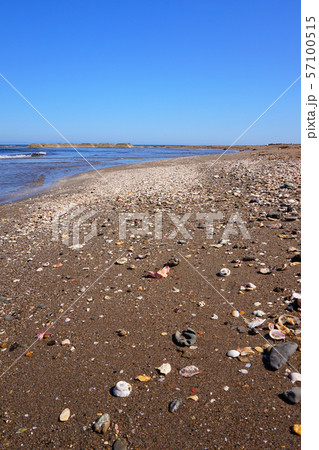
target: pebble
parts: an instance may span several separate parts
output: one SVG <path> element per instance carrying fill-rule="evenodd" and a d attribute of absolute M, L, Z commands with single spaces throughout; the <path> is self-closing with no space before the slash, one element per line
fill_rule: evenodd
<path fill-rule="evenodd" d="M 8 315 L 5 316 L 4 319 L 6 322 L 11 322 L 14 318 L 14 317 L 8 314 Z"/>
<path fill-rule="evenodd" d="M 106 434 L 107 431 L 111 423 L 109 414 L 106 413 L 102 415 L 94 425 L 94 431 L 98 433 L 105 434 Z"/>
<path fill-rule="evenodd" d="M 128 449 L 128 445 L 126 440 L 122 439 L 118 439 L 113 443 L 112 448 L 114 450 L 126 450 Z"/>
<path fill-rule="evenodd" d="M 245 333 L 246 332 L 246 328 L 243 326 L 239 326 L 238 328 L 237 326 L 237 331 L 240 333 Z"/>
<path fill-rule="evenodd" d="M 59 417 L 59 420 L 60 422 L 64 422 L 68 421 L 69 418 L 71 413 L 69 408 L 65 408 L 61 413 Z"/>
<path fill-rule="evenodd" d="M 287 363 L 290 356 L 297 350 L 298 346 L 296 343 L 290 342 L 288 343 L 284 343 L 278 344 L 271 349 L 269 356 L 269 365 L 272 370 L 277 370 L 282 367 Z"/>
<path fill-rule="evenodd" d="M 183 400 L 181 398 L 177 398 L 175 399 L 169 403 L 169 410 L 170 412 L 174 412 L 178 410 L 182 404 L 183 402 Z"/>
<path fill-rule="evenodd" d="M 197 339 L 196 332 L 190 328 L 185 329 L 181 334 L 178 330 L 174 335 L 174 339 L 173 337 L 175 344 L 176 344 L 180 346 L 188 346 L 188 347 L 195 344 Z"/>
<path fill-rule="evenodd" d="M 284 399 L 290 403 L 295 404 L 299 403 L 301 400 L 301 388 L 299 387 L 295 387 L 291 389 L 284 391 L 282 395 L 283 395 Z"/>

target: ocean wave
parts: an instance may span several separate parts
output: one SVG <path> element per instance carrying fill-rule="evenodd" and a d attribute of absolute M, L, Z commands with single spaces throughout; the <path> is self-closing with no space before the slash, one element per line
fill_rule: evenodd
<path fill-rule="evenodd" d="M 46 152 L 32 152 L 34 153 L 23 154 L 5 155 L 0 155 L 0 159 L 9 159 L 26 158 L 42 156 L 46 156 Z"/>

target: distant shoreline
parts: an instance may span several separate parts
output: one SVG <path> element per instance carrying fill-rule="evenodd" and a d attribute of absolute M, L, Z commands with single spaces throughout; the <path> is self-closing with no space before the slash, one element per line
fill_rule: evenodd
<path fill-rule="evenodd" d="M 227 149 L 231 146 L 225 145 L 186 145 L 182 144 L 176 145 L 133 145 L 129 143 L 120 143 L 116 144 L 110 143 L 82 143 L 78 144 L 74 143 L 35 143 L 27 145 L 27 148 L 91 148 L 137 148 L 175 148 L 198 149 Z M 275 146 L 282 149 L 289 148 L 300 148 L 300 144 L 294 144 L 276 143 L 278 144 L 256 145 L 236 145 L 230 147 L 240 151 L 247 150 L 259 150 L 264 149 Z"/>

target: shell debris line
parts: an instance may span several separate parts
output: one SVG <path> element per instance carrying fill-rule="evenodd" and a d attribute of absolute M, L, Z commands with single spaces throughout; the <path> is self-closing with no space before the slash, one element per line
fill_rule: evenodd
<path fill-rule="evenodd" d="M 270 146 L 237 146 L 238 152 L 217 159 L 216 155 L 144 163 L 102 171 L 108 183 L 89 172 L 68 180 L 36 197 L 1 205 L 0 234 L 1 279 L 0 292 L 0 367 L 3 375 L 0 396 L 2 408 L 1 448 L 41 448 L 45 445 L 55 448 L 199 448 L 299 448 L 301 429 L 301 306 L 300 159 L 297 147 Z M 82 224 L 66 212 L 72 209 L 85 211 L 85 220 Z M 70 220 L 68 233 L 64 221 L 58 224 L 54 221 L 63 211 Z M 125 236 L 120 219 L 125 216 Z"/>

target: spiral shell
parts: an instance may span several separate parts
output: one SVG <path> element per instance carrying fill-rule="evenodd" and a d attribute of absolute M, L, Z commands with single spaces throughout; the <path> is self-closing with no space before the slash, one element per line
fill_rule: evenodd
<path fill-rule="evenodd" d="M 130 394 L 132 390 L 132 386 L 128 383 L 124 381 L 119 381 L 113 389 L 113 395 L 117 397 L 128 397 Z"/>

